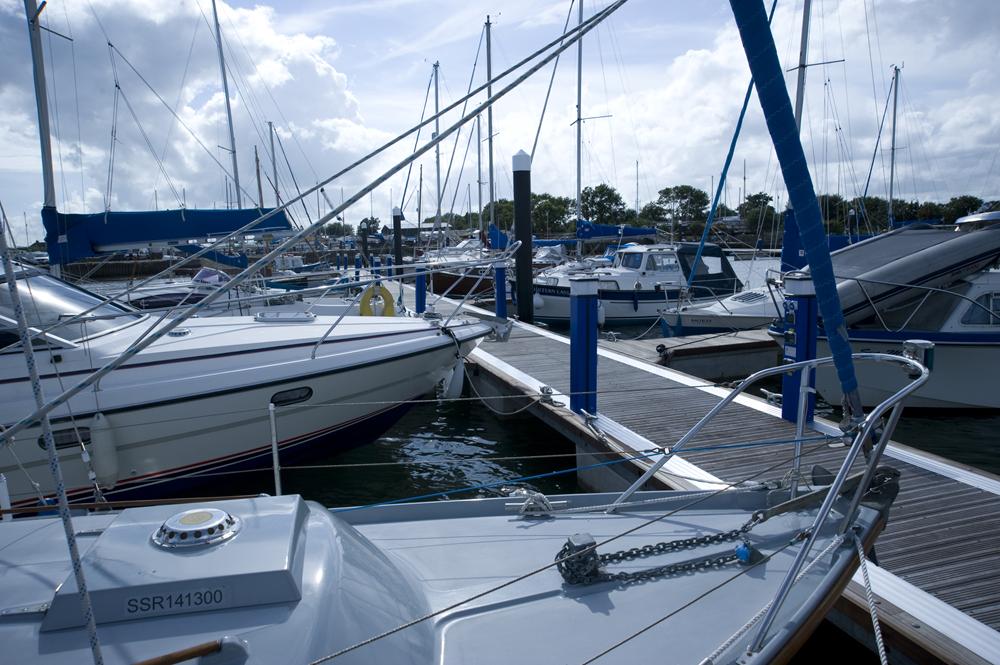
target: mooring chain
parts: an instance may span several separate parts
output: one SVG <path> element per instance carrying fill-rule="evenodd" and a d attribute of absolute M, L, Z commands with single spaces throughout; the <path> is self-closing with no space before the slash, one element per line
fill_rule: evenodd
<path fill-rule="evenodd" d="M 747 534 L 765 519 L 763 513 L 757 512 L 741 527 L 729 531 L 697 537 L 674 540 L 597 555 L 595 540 L 588 534 L 578 534 L 569 539 L 557 555 L 557 568 L 568 584 L 589 584 L 607 581 L 629 583 L 719 567 L 736 561 L 751 562 L 756 551 L 747 539 Z M 737 540 L 743 541 L 733 553 L 705 556 L 680 562 L 633 572 L 608 573 L 600 568 L 605 565 Z"/>

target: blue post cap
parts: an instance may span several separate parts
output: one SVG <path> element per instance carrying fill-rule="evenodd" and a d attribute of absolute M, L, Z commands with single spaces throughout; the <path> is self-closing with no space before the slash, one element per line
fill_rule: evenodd
<path fill-rule="evenodd" d="M 530 171 L 531 167 L 531 158 L 525 151 L 521 150 L 512 157 L 512 170 L 516 172 L 521 171 Z"/>

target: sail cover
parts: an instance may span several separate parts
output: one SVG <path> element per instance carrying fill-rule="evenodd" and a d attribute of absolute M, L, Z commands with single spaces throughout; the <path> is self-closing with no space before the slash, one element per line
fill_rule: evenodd
<path fill-rule="evenodd" d="M 159 248 L 207 242 L 227 235 L 254 221 L 273 209 L 236 209 L 224 210 L 182 209 L 155 211 L 109 211 L 105 213 L 75 214 L 58 212 L 53 206 L 42 209 L 42 219 L 46 232 L 46 242 L 51 264 L 63 264 L 103 253 L 135 249 Z M 246 233 L 257 238 L 267 234 L 276 235 L 287 234 L 292 228 L 290 220 L 282 209 Z"/>

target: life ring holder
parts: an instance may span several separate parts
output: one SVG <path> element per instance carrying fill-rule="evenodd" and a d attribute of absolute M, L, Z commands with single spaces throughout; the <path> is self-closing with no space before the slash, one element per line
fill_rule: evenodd
<path fill-rule="evenodd" d="M 359 311 L 362 316 L 377 316 L 376 312 L 372 304 L 372 300 L 376 295 L 380 296 L 383 302 L 383 309 L 380 315 L 390 317 L 395 316 L 395 308 L 392 294 L 387 287 L 380 283 L 373 283 L 367 287 L 361 296 L 359 303 Z"/>

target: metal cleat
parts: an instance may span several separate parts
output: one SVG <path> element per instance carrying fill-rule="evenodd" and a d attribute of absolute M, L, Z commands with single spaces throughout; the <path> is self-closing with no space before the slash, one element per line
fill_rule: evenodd
<path fill-rule="evenodd" d="M 509 496 L 516 498 L 524 498 L 525 500 L 520 503 L 507 503 L 505 506 L 508 512 L 516 512 L 525 517 L 548 517 L 556 506 L 562 507 L 567 505 L 569 501 L 550 501 L 543 493 L 523 488 L 519 488 L 511 492 Z"/>

